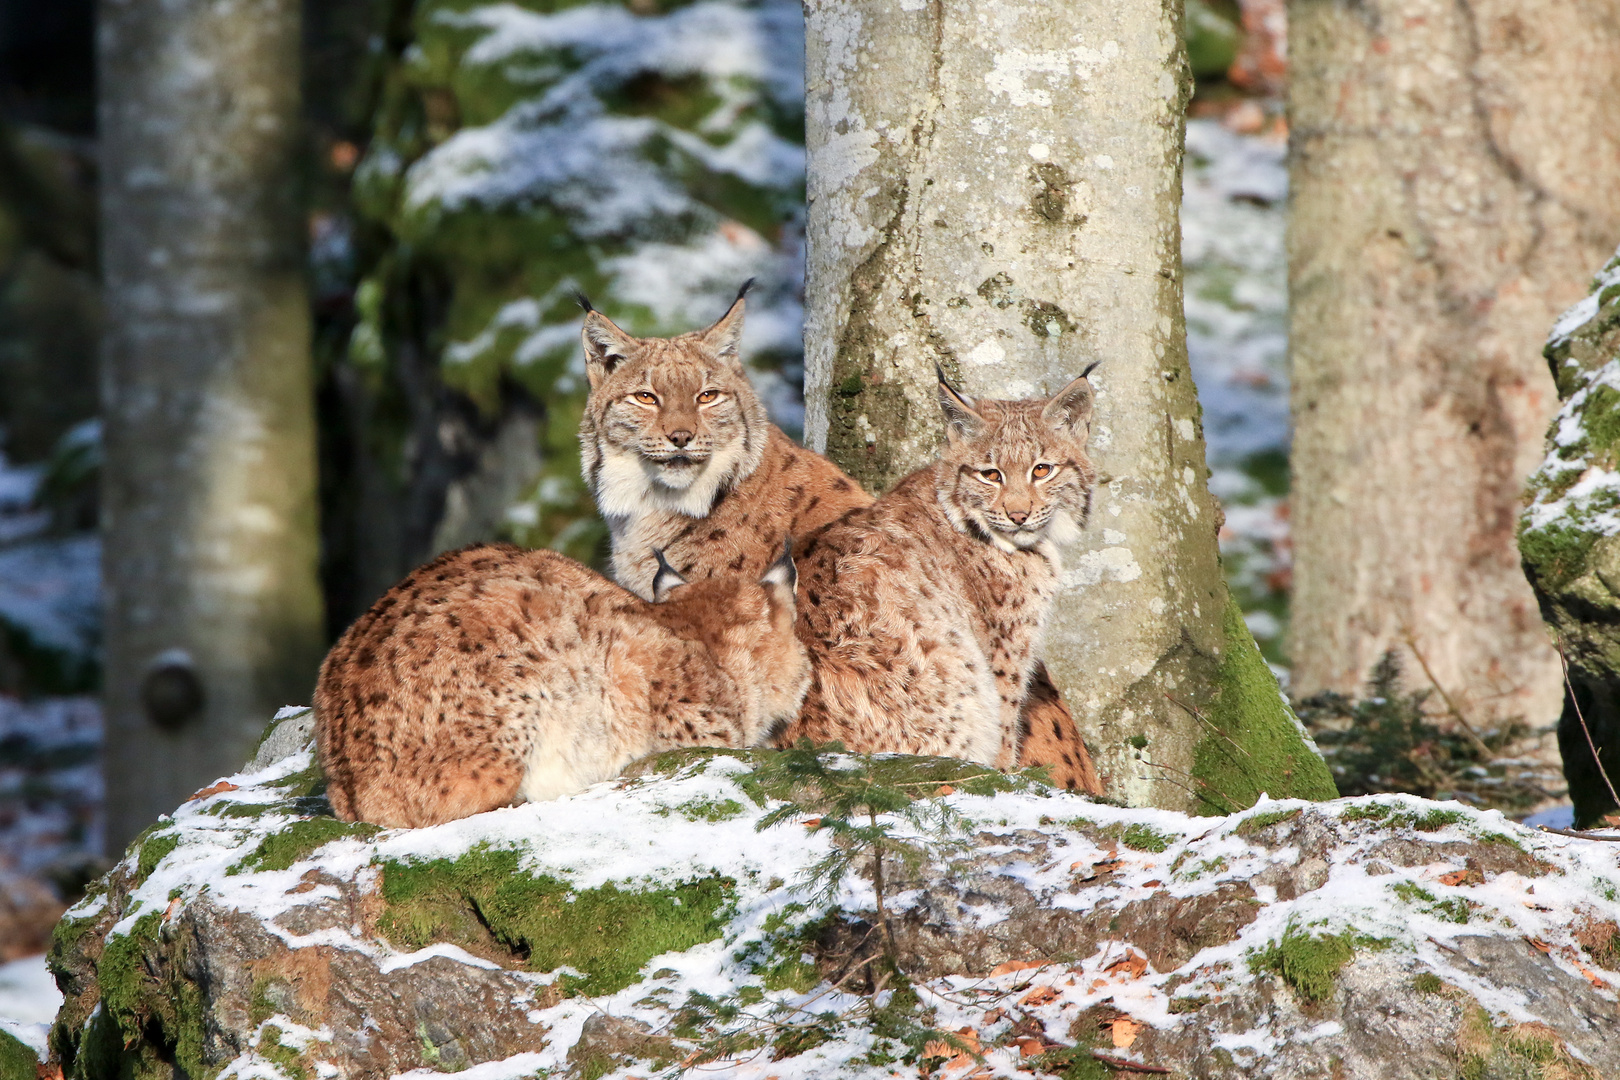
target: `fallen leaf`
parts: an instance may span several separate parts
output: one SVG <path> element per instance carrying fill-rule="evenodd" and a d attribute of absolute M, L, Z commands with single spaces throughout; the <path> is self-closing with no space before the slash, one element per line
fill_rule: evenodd
<path fill-rule="evenodd" d="M 1084 861 L 1080 860 L 1072 863 L 1069 869 L 1073 871 L 1078 869 L 1084 865 Z"/>
<path fill-rule="evenodd" d="M 1033 1038 L 1020 1039 L 1016 1044 L 1022 1057 L 1033 1057 L 1045 1052 L 1045 1046 L 1039 1039 Z"/>
<path fill-rule="evenodd" d="M 822 818 L 818 816 L 804 820 L 801 824 L 807 828 L 815 829 L 820 825 Z"/>
<path fill-rule="evenodd" d="M 1552 948 L 1550 944 L 1538 939 L 1527 937 L 1525 940 L 1535 949 L 1545 954 L 1550 954 Z"/>
<path fill-rule="evenodd" d="M 1611 988 L 1609 983 L 1584 965 L 1580 960 L 1571 957 L 1571 961 L 1580 972 L 1596 989 L 1607 990 Z"/>
<path fill-rule="evenodd" d="M 1092 990 L 1096 990 L 1107 985 L 1107 980 L 1098 978 L 1093 981 L 1090 988 Z"/>
<path fill-rule="evenodd" d="M 238 786 L 225 780 L 221 780 L 197 792 L 186 801 L 194 801 L 206 798 L 221 793 L 238 790 Z"/>
<path fill-rule="evenodd" d="M 990 1010 L 984 1014 L 982 1022 L 987 1025 L 994 1024 L 1005 1018 L 1006 1014 L 1004 1009 L 998 1007 Z"/>
<path fill-rule="evenodd" d="M 1133 979 L 1140 977 L 1147 969 L 1147 960 L 1145 956 L 1132 950 L 1127 952 L 1125 956 L 1106 967 L 1104 971 L 1108 974 L 1121 974 Z"/>
<path fill-rule="evenodd" d="M 1007 961 L 992 968 L 991 976 L 998 976 L 1026 970 L 1036 969 L 1043 966 L 1040 962 L 1026 961 Z"/>
<path fill-rule="evenodd" d="M 942 784 L 933 792 L 937 796 L 947 796 L 955 793 L 956 789 L 949 784 Z"/>
<path fill-rule="evenodd" d="M 170 921 L 175 911 L 181 905 L 181 900 L 178 896 L 169 901 L 164 913 L 162 920 L 165 924 Z"/>
<path fill-rule="evenodd" d="M 1440 883 L 1449 886 L 1471 885 L 1483 883 L 1484 877 L 1477 869 L 1467 868 L 1441 875 L 1438 879 Z"/>
<path fill-rule="evenodd" d="M 1020 1000 L 1020 1004 L 1028 1006 L 1040 1006 L 1049 1003 L 1059 997 L 1059 992 L 1051 986 L 1042 986 L 1034 988 Z"/>
<path fill-rule="evenodd" d="M 1143 888 L 1156 888 L 1162 885 L 1162 881 L 1159 879 L 1153 879 L 1143 883 Z"/>
<path fill-rule="evenodd" d="M 1125 1048 L 1131 1045 L 1144 1025 L 1127 1017 L 1114 1019 L 1110 1025 L 1112 1042 L 1115 1048 Z"/>

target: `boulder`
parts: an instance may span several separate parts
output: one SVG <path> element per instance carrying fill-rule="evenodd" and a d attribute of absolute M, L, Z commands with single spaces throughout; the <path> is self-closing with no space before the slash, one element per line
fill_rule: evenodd
<path fill-rule="evenodd" d="M 1559 318 L 1544 349 L 1563 403 L 1548 432 L 1546 458 L 1527 483 L 1527 506 L 1519 522 L 1519 545 L 1525 571 L 1568 663 L 1568 680 L 1559 728 L 1559 743 L 1578 825 L 1592 824 L 1620 808 L 1614 793 L 1620 785 L 1620 255 L 1620 251 L 1595 277 L 1590 294 Z M 1595 749 L 1608 770 L 1606 778 L 1593 755 Z"/>
<path fill-rule="evenodd" d="M 1620 1076 L 1616 983 L 1620 978 L 1620 847 L 1527 829 L 1490 812 L 1394 795 L 1316 803 L 1268 801 L 1225 819 L 1116 807 L 956 761 L 793 751 L 685 751 L 657 757 L 576 796 L 418 830 L 382 830 L 332 819 L 308 747 L 212 785 L 147 831 L 58 927 L 50 961 L 67 1000 L 51 1032 L 52 1061 L 68 1077 L 368 1077 L 477 1068 L 477 1077 L 646 1077 L 700 1066 L 706 1076 L 1135 1076 L 1322 1078 Z"/>

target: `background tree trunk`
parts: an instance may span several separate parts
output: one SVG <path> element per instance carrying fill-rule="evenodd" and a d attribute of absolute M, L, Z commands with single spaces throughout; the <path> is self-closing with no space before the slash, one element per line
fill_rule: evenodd
<path fill-rule="evenodd" d="M 1252 802 L 1258 792 L 1332 796 L 1332 782 L 1283 702 L 1222 581 L 1196 394 L 1187 365 L 1181 289 L 1179 210 L 1184 106 L 1190 89 L 1177 4 L 1145 5 L 1109 0 L 892 4 L 875 0 L 808 0 L 807 15 L 808 224 L 806 438 L 875 492 L 934 457 L 943 430 L 933 383 L 936 362 L 973 395 L 1016 398 L 1054 392 L 1096 358 L 1098 403 L 1091 444 L 1101 474 L 1086 539 L 1072 552 L 1044 651 L 1048 667 L 1081 725 L 1110 792 L 1135 804 L 1225 810 Z"/>
<path fill-rule="evenodd" d="M 1414 688 L 1438 684 L 1474 726 L 1494 726 L 1516 717 L 1542 726 L 1560 712 L 1560 670 L 1520 567 L 1513 533 L 1524 479 L 1543 456 L 1542 436 L 1557 401 L 1539 350 L 1546 330 L 1620 238 L 1620 15 L 1609 0 L 1295 0 L 1290 11 L 1292 166 L 1290 257 L 1295 563 L 1291 651 L 1295 690 L 1356 692 L 1382 653 L 1395 649 Z"/>
<path fill-rule="evenodd" d="M 107 333 L 104 337 L 107 849 L 117 853 L 134 832 L 209 781 L 240 766 L 277 705 L 307 701 L 323 643 L 317 564 L 312 377 L 296 164 L 299 130 L 299 2 L 290 0 L 225 3 L 201 0 L 105 0 L 98 30 L 103 239 Z"/>

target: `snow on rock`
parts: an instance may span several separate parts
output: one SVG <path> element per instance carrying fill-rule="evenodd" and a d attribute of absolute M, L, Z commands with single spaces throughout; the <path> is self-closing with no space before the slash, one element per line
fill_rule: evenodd
<path fill-rule="evenodd" d="M 1590 295 L 1567 311 L 1554 326 L 1544 351 L 1563 403 L 1548 432 L 1546 458 L 1527 483 L 1528 504 L 1519 521 L 1519 545 L 1526 573 L 1537 595 L 1543 617 L 1554 628 L 1569 663 L 1571 681 L 1579 689 L 1586 716 L 1566 715 L 1560 722 L 1560 737 L 1577 822 L 1590 822 L 1616 809 L 1610 788 L 1593 765 L 1583 722 L 1600 748 L 1620 745 L 1620 713 L 1611 706 L 1620 690 L 1620 255 L 1619 251 L 1594 278 Z"/>
<path fill-rule="evenodd" d="M 654 759 L 578 795 L 419 830 L 381 830 L 332 820 L 307 748 L 218 784 L 156 824 L 60 926 L 51 962 L 68 996 L 51 1041 L 68 1078 L 177 1066 L 191 1076 L 382 1076 L 464 1070 L 476 1077 L 673 1075 L 688 1067 L 725 1077 L 889 1077 L 920 1066 L 946 1076 L 1099 1075 L 1109 1059 L 1200 1077 L 1317 1077 L 1367 1077 L 1487 1075 L 1523 1060 L 1562 1060 L 1572 1076 L 1620 1076 L 1620 1045 L 1613 1040 L 1620 962 L 1620 845 L 1535 832 L 1494 813 L 1393 795 L 1315 804 L 1268 801 L 1229 819 L 1113 807 L 953 761 L 823 755 L 823 763 L 920 798 L 948 830 L 934 833 L 892 814 L 876 819 L 920 854 L 908 863 L 891 844 L 884 866 L 887 924 L 880 917 L 870 848 L 838 848 L 804 788 L 784 783 L 776 752 L 690 751 Z M 800 801 L 772 828 L 760 820 L 789 796 Z M 847 852 L 848 872 L 816 873 Z"/>

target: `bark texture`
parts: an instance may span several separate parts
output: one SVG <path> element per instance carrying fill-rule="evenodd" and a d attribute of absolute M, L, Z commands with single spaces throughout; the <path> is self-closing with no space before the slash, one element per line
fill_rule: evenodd
<path fill-rule="evenodd" d="M 250 754 L 268 709 L 307 700 L 323 642 L 317 565 L 312 374 L 295 163 L 299 124 L 299 4 L 294 0 L 109 0 L 100 7 L 98 50 L 101 94 L 103 258 L 108 332 L 103 343 L 107 734 L 107 844 L 117 852 L 136 830 Z"/>
<path fill-rule="evenodd" d="M 936 362 L 972 395 L 1021 399 L 1055 391 L 1095 359 L 1098 400 L 1091 445 L 1101 475 L 1085 540 L 1066 556 L 1064 586 L 1047 636 L 1046 663 L 1078 720 L 1111 792 L 1136 804 L 1229 809 L 1261 791 L 1332 795 L 1331 781 L 1290 715 L 1240 618 L 1232 619 L 1219 564 L 1197 399 L 1187 365 L 1182 307 L 1179 219 L 1183 111 L 1189 87 L 1178 4 L 889 3 L 807 2 L 807 127 L 809 200 L 806 335 L 806 438 L 875 492 L 933 458 L 943 430 L 934 386 Z M 1238 780 L 1206 781 L 1204 770 L 1245 739 L 1222 736 L 1221 750 L 1199 749 L 1223 718 L 1277 736 L 1275 759 L 1250 746 Z"/>
<path fill-rule="evenodd" d="M 1295 569 L 1291 649 L 1296 690 L 1356 692 L 1381 654 L 1395 648 L 1415 685 L 1437 684 L 1471 722 L 1489 727 L 1517 717 L 1542 726 L 1560 713 L 1560 670 L 1520 567 L 1514 534 L 1523 481 L 1542 456 L 1542 435 L 1558 401 L 1540 354 L 1542 336 L 1620 237 L 1620 10 L 1606 0 L 1296 0 L 1290 5 L 1292 178 L 1290 253 Z"/>

